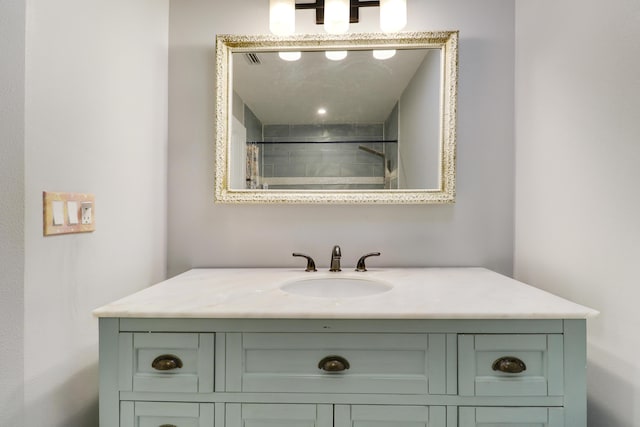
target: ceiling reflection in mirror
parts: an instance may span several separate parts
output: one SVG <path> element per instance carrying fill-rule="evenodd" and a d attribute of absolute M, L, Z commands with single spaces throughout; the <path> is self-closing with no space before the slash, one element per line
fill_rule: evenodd
<path fill-rule="evenodd" d="M 269 45 L 244 43 L 226 52 L 228 88 L 217 96 L 227 98 L 224 108 L 219 107 L 218 118 L 226 127 L 226 145 L 218 143 L 217 179 L 225 184 L 222 189 L 217 187 L 217 201 L 233 195 L 241 201 L 414 203 L 451 202 L 454 195 L 455 105 L 455 71 L 452 78 L 452 52 L 445 47 L 455 33 L 436 33 L 440 38 L 428 37 L 434 33 L 419 33 L 422 43 L 415 44 L 386 38 L 372 41 L 369 35 L 359 44 L 353 34 L 347 44 L 338 40 L 317 40 L 309 45 L 290 43 Z M 224 59 L 218 39 L 218 60 Z M 288 60 L 286 53 L 293 53 L 295 60 Z M 227 169 L 220 171 L 221 160 Z"/>

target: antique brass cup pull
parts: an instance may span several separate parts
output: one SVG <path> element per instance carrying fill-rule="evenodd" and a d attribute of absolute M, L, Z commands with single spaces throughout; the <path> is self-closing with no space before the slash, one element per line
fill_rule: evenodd
<path fill-rule="evenodd" d="M 155 369 L 161 371 L 166 371 L 184 367 L 183 366 L 183 363 L 179 357 L 171 354 L 165 354 L 159 356 L 155 358 L 151 365 Z"/>
<path fill-rule="evenodd" d="M 511 373 L 513 374 L 520 373 L 526 370 L 526 366 L 524 362 L 518 358 L 511 356 L 506 356 L 498 359 L 494 361 L 492 367 L 494 371 L 498 371 L 506 373 Z"/>
<path fill-rule="evenodd" d="M 340 356 L 332 355 L 324 358 L 318 363 L 318 368 L 328 372 L 338 372 L 343 371 L 350 368 L 349 362 L 344 358 Z"/>

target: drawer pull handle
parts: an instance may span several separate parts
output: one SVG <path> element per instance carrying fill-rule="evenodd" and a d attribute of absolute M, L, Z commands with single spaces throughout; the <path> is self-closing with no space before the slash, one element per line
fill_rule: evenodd
<path fill-rule="evenodd" d="M 178 368 L 183 368 L 183 363 L 179 357 L 171 354 L 165 354 L 160 356 L 159 356 L 153 361 L 151 366 L 155 369 L 161 371 L 165 371 L 172 370 Z M 164 427 L 163 425 L 159 427 Z"/>
<path fill-rule="evenodd" d="M 160 426 L 158 427 L 177 427 L 176 425 L 170 424 L 164 424 Z"/>
<path fill-rule="evenodd" d="M 526 370 L 526 366 L 524 362 L 518 358 L 510 356 L 506 356 L 495 360 L 492 366 L 493 370 L 502 372 L 515 374 L 520 373 Z"/>
<path fill-rule="evenodd" d="M 344 358 L 340 356 L 332 355 L 324 358 L 318 363 L 318 368 L 328 372 L 338 372 L 343 371 L 350 368 L 349 362 Z"/>

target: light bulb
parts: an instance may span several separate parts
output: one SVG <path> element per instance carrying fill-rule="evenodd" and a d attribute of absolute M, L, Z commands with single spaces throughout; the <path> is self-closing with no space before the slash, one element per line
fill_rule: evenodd
<path fill-rule="evenodd" d="M 334 34 L 340 34 L 345 33 L 349 30 L 350 10 L 350 0 L 325 0 L 324 13 L 324 28 L 327 33 Z"/>
<path fill-rule="evenodd" d="M 269 15 L 270 30 L 273 34 L 280 35 L 289 35 L 295 33 L 295 0 L 270 0 L 270 17 Z"/>
<path fill-rule="evenodd" d="M 278 54 L 281 59 L 287 61 L 296 61 L 300 59 L 301 57 L 301 52 L 299 51 L 288 51 L 284 52 L 279 52 Z"/>
<path fill-rule="evenodd" d="M 334 61 L 338 61 L 342 60 L 346 58 L 348 53 L 347 51 L 326 51 L 325 54 L 326 58 Z"/>
<path fill-rule="evenodd" d="M 396 50 L 373 50 L 373 57 L 376 59 L 381 60 L 385 60 L 391 58 L 396 55 Z"/>
<path fill-rule="evenodd" d="M 406 26 L 407 20 L 407 11 L 406 0 L 380 0 L 380 27 L 383 32 L 388 33 L 397 32 L 401 30 Z"/>

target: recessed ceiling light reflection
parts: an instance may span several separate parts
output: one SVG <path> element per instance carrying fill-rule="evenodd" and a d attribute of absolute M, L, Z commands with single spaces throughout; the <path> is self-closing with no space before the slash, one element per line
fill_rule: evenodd
<path fill-rule="evenodd" d="M 385 60 L 391 58 L 396 55 L 396 50 L 373 50 L 373 57 L 376 59 L 381 60 Z"/>
<path fill-rule="evenodd" d="M 324 108 L 320 108 L 317 110 L 317 114 L 320 115 L 325 115 L 327 112 L 328 111 Z"/>
<path fill-rule="evenodd" d="M 287 61 L 296 61 L 300 59 L 301 57 L 301 52 L 299 51 L 289 51 L 285 52 L 279 52 L 278 54 L 281 59 Z"/>
<path fill-rule="evenodd" d="M 326 58 L 330 60 L 337 61 L 338 61 L 342 60 L 346 58 L 348 53 L 347 51 L 326 51 L 325 54 Z"/>

